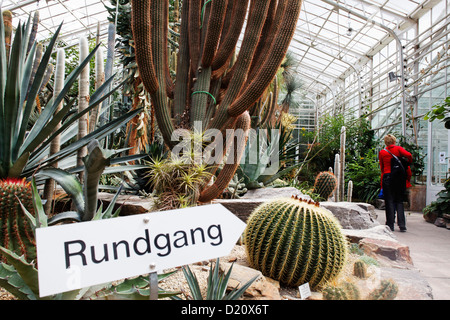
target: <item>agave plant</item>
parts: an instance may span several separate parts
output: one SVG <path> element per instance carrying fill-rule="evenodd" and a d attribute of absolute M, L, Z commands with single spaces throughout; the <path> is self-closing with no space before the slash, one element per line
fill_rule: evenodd
<path fill-rule="evenodd" d="M 219 258 L 217 258 L 214 268 L 211 265 L 207 281 L 207 289 L 206 296 L 203 297 L 198 280 L 194 273 L 190 270 L 189 266 L 184 266 L 183 271 L 189 287 L 190 289 L 191 295 L 187 295 L 188 300 L 238 300 L 256 279 L 257 279 L 258 275 L 251 279 L 245 284 L 239 288 L 235 288 L 227 293 L 226 290 L 233 266 L 233 263 L 226 273 L 220 274 L 219 271 Z M 179 297 L 172 297 L 172 299 L 176 299 Z"/>
<path fill-rule="evenodd" d="M 83 111 L 74 113 L 66 119 L 59 129 L 54 130 L 75 104 L 75 98 L 66 103 L 60 111 L 56 112 L 58 105 L 62 102 L 70 88 L 77 79 L 83 69 L 93 57 L 98 47 L 93 50 L 67 78 L 60 93 L 52 98 L 43 108 L 36 121 L 30 125 L 29 119 L 36 106 L 35 102 L 40 90 L 49 60 L 62 26 L 60 25 L 51 39 L 41 59 L 28 91 L 32 68 L 35 58 L 36 46 L 35 42 L 27 55 L 27 49 L 30 25 L 30 19 L 24 24 L 17 27 L 11 49 L 10 59 L 6 60 L 6 53 L 3 22 L 0 15 L 0 160 L 0 178 L 13 177 L 29 177 L 39 168 L 43 168 L 74 154 L 78 149 L 87 145 L 91 140 L 96 139 L 100 140 L 134 117 L 141 109 L 126 114 L 99 128 L 83 138 L 69 144 L 53 155 L 47 156 L 51 141 L 60 134 L 67 134 L 61 143 L 70 140 L 75 134 L 72 130 L 79 118 L 88 113 L 113 93 L 121 84 L 107 92 L 107 90 L 114 79 L 113 75 L 90 97 L 89 106 Z"/>

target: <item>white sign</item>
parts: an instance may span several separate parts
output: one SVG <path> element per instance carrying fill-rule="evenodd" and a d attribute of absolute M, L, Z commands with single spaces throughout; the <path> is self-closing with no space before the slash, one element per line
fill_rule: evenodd
<path fill-rule="evenodd" d="M 304 300 L 311 296 L 311 292 L 310 290 L 309 283 L 305 283 L 305 284 L 299 286 L 299 289 L 300 297 L 303 301 Z"/>
<path fill-rule="evenodd" d="M 245 223 L 220 204 L 214 204 L 182 209 L 128 216 L 102 220 L 77 223 L 36 229 L 37 255 L 40 297 L 45 296 L 149 273 L 151 265 L 156 266 L 155 271 L 161 270 L 228 255 L 245 228 Z"/>
<path fill-rule="evenodd" d="M 439 155 L 439 162 L 440 164 L 444 164 L 448 163 L 446 161 L 446 152 L 440 152 Z"/>

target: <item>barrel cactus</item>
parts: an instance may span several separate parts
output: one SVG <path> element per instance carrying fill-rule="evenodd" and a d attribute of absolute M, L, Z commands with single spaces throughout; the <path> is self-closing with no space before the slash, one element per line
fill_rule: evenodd
<path fill-rule="evenodd" d="M 32 193 L 30 183 L 25 181 L 25 179 L 8 178 L 0 181 L 0 245 L 14 252 L 19 255 L 23 255 L 27 261 L 33 261 L 36 257 L 36 251 L 34 235 L 33 231 L 20 205 L 20 201 L 29 212 L 33 212 Z"/>
<path fill-rule="evenodd" d="M 355 284 L 349 282 L 345 282 L 338 286 L 328 285 L 324 288 L 322 292 L 324 300 L 360 300 L 360 294 L 359 290 Z"/>
<path fill-rule="evenodd" d="M 247 257 L 251 266 L 271 278 L 275 279 L 288 286 L 298 286 L 308 281 L 312 289 L 319 287 L 338 276 L 342 269 L 346 260 L 347 250 L 347 243 L 337 219 L 327 210 L 321 207 L 316 202 L 303 200 L 296 197 L 271 200 L 262 204 L 254 210 L 248 219 L 244 235 Z"/>
<path fill-rule="evenodd" d="M 318 194 L 322 199 L 327 200 L 332 194 L 336 188 L 337 184 L 337 180 L 333 173 L 328 171 L 324 171 L 319 173 L 316 178 L 314 186 L 313 193 Z"/>

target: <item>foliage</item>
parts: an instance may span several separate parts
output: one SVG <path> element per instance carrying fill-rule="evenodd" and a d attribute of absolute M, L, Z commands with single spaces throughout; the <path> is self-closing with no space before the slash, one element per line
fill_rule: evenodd
<path fill-rule="evenodd" d="M 368 203 L 375 201 L 380 191 L 381 185 L 380 183 L 381 175 L 380 169 L 377 157 L 373 149 L 370 149 L 361 157 L 357 161 L 347 162 L 345 177 L 347 181 L 351 180 L 353 183 L 353 194 L 355 198 Z"/>
<path fill-rule="evenodd" d="M 450 97 L 448 97 L 440 104 L 438 104 L 432 107 L 432 109 L 425 114 L 424 119 L 424 120 L 428 120 L 431 122 L 437 119 L 442 121 L 444 122 L 445 128 L 450 129 Z"/>
<path fill-rule="evenodd" d="M 346 118 L 341 114 L 336 115 L 326 115 L 320 119 L 320 128 L 318 132 L 312 132 L 302 131 L 303 139 L 309 143 L 307 151 L 311 154 L 306 166 L 306 173 L 301 172 L 308 181 L 313 181 L 316 174 L 321 171 L 325 171 L 334 166 L 335 155 L 340 152 L 340 138 L 342 125 L 346 127 L 346 136 L 347 136 L 345 148 L 346 152 L 345 157 L 347 164 L 356 161 L 366 154 L 367 150 L 374 149 L 376 145 L 374 136 L 374 132 L 370 127 L 370 122 L 364 118 L 357 119 L 353 118 Z"/>
<path fill-rule="evenodd" d="M 425 168 L 425 164 L 424 160 L 426 156 L 423 152 L 423 148 L 415 143 L 408 142 L 409 140 L 401 134 L 396 134 L 398 141 L 398 145 L 402 146 L 406 150 L 411 153 L 413 160 L 412 165 L 410 166 L 413 178 L 421 177 Z"/>
<path fill-rule="evenodd" d="M 448 178 L 444 183 L 444 187 L 445 189 L 437 193 L 437 199 L 424 208 L 423 211 L 424 215 L 428 214 L 432 212 L 437 214 L 439 218 L 443 216 L 443 214 L 448 214 L 450 211 L 450 178 Z"/>
<path fill-rule="evenodd" d="M 167 210 L 177 208 L 182 208 L 196 205 L 199 197 L 199 188 L 213 176 L 208 172 L 206 164 L 197 164 L 190 158 L 177 157 L 173 154 L 164 159 L 153 159 L 152 162 L 147 162 L 148 168 L 148 173 L 146 177 L 153 188 L 157 198 L 156 204 L 158 209 L 163 210 Z"/>
<path fill-rule="evenodd" d="M 261 271 L 264 275 L 277 280 L 281 283 L 290 286 L 296 286 L 308 282 L 313 290 L 336 278 L 340 273 L 346 261 L 347 249 L 347 242 L 337 219 L 328 211 L 322 208 L 316 203 L 295 198 L 283 198 L 263 203 L 255 209 L 247 220 L 247 226 L 244 232 L 244 243 L 246 247 L 247 257 L 251 266 Z"/>
<path fill-rule="evenodd" d="M 230 292 L 226 293 L 228 283 L 233 267 L 233 263 L 226 273 L 220 274 L 219 271 L 219 258 L 217 258 L 214 268 L 211 265 L 207 281 L 207 289 L 206 296 L 203 297 L 197 278 L 194 273 L 190 270 L 189 266 L 184 266 L 183 271 L 189 287 L 190 289 L 191 295 L 187 295 L 187 300 L 238 300 L 244 293 L 247 288 L 256 280 L 258 275 L 251 279 L 245 284 L 239 288 L 233 288 Z"/>
<path fill-rule="evenodd" d="M 19 25 L 15 34 L 11 56 L 8 67 L 5 57 L 4 35 L 3 24 L 0 16 L 0 93 L 0 131 L 4 133 L 0 135 L 0 177 L 29 177 L 38 169 L 44 168 L 76 154 L 77 150 L 84 147 L 93 139 L 102 139 L 135 116 L 136 111 L 128 113 L 99 128 L 83 138 L 76 141 L 70 141 L 76 135 L 72 129 L 76 126 L 79 119 L 111 95 L 119 86 L 110 91 L 106 92 L 114 77 L 109 78 L 90 98 L 89 107 L 82 112 L 77 112 L 67 117 L 76 100 L 72 99 L 64 105 L 60 112 L 56 112 L 58 106 L 63 100 L 82 70 L 89 62 L 95 53 L 97 47 L 86 58 L 70 75 L 66 80 L 63 88 L 58 96 L 52 98 L 42 110 L 36 121 L 30 124 L 29 119 L 36 107 L 35 101 L 40 89 L 51 54 L 62 26 L 60 25 L 52 38 L 43 55 L 27 94 L 26 94 L 31 77 L 31 68 L 33 64 L 36 47 L 35 42 L 27 56 L 24 45 L 28 43 L 28 25 Z M 48 156 L 48 151 L 51 141 L 59 134 L 64 145 L 56 154 Z M 56 126 L 64 119 L 61 129 L 55 130 Z"/>

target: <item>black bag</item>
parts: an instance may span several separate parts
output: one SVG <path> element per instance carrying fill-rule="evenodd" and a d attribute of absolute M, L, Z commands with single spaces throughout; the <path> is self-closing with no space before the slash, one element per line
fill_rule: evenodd
<path fill-rule="evenodd" d="M 407 171 L 407 169 L 410 165 L 409 161 L 404 157 L 400 157 L 400 158 L 391 153 L 388 149 L 384 149 L 392 155 L 391 164 L 391 174 L 393 178 L 394 179 L 400 181 L 406 181 L 407 175 L 406 169 Z"/>

